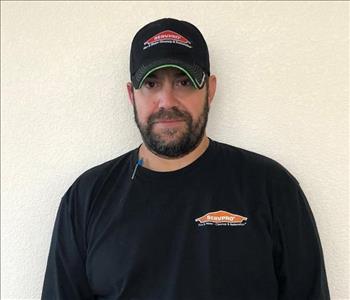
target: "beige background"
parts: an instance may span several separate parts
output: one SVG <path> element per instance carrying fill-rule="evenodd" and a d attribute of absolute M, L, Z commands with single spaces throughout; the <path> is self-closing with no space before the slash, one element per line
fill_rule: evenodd
<path fill-rule="evenodd" d="M 198 26 L 207 40 L 211 55 L 212 72 L 218 76 L 218 91 L 209 115 L 208 134 L 214 139 L 266 155 L 280 162 L 299 180 L 315 215 L 323 247 L 332 299 L 350 299 L 348 286 L 349 277 L 348 102 L 348 2 L 50 2 L 2 2 L 1 11 L 2 160 L 1 165 L 2 176 L 1 281 L 3 299 L 39 298 L 53 225 L 60 198 L 77 176 L 90 167 L 120 155 L 139 144 L 141 140 L 133 120 L 132 109 L 128 102 L 125 85 L 129 78 L 128 69 L 130 42 L 137 30 L 146 23 L 167 16 L 188 20 Z"/>

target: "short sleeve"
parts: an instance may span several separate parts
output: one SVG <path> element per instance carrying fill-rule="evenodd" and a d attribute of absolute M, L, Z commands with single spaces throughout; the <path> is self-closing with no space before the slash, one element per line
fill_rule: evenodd
<path fill-rule="evenodd" d="M 292 180 L 286 183 L 275 185 L 274 198 L 274 209 L 275 211 L 273 233 L 274 255 L 275 269 L 279 287 L 279 300 L 329 300 L 330 298 L 322 248 L 314 217 L 306 197 L 299 184 L 296 180 Z"/>
<path fill-rule="evenodd" d="M 72 186 L 66 193 L 61 200 L 55 222 L 50 246 L 41 299 L 45 300 L 90 299 L 94 299 L 87 279 L 85 270 L 84 243 L 84 233 L 81 222 L 81 212 L 77 203 L 77 193 Z"/>

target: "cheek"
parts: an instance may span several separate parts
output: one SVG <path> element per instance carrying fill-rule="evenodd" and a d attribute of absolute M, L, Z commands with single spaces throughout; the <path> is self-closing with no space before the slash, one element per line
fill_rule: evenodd
<path fill-rule="evenodd" d="M 198 120 L 198 119 L 203 112 L 203 110 L 205 106 L 206 99 L 206 95 L 205 94 L 201 94 L 182 102 L 183 106 L 183 110 L 187 111 L 191 116 L 192 116 L 193 120 Z"/>
<path fill-rule="evenodd" d="M 192 118 L 194 121 L 197 120 L 202 111 L 202 105 L 192 104 L 193 105 L 188 105 L 186 106 L 186 110 L 192 117 Z"/>
<path fill-rule="evenodd" d="M 146 123 L 149 118 L 152 114 L 156 112 L 154 103 L 150 102 L 146 103 L 141 101 L 135 101 L 136 109 L 139 121 L 143 123 Z"/>

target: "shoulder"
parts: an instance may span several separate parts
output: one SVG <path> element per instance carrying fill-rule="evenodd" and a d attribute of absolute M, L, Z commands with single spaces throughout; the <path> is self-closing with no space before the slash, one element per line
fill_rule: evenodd
<path fill-rule="evenodd" d="M 133 155 L 135 148 L 117 157 L 110 160 L 94 166 L 89 168 L 79 175 L 71 185 L 67 191 L 66 194 L 76 190 L 79 194 L 79 198 L 91 197 L 98 189 L 103 187 L 111 178 L 114 178 L 128 176 L 132 167 Z"/>
<path fill-rule="evenodd" d="M 119 172 L 117 171 L 121 172 L 123 169 L 128 167 L 132 160 L 132 155 L 134 150 L 130 150 L 130 151 L 110 160 L 97 165 L 90 168 L 83 172 L 78 178 L 79 179 L 85 181 L 93 181 L 100 178 L 103 178 L 110 175 L 110 173 L 114 171 Z"/>
<path fill-rule="evenodd" d="M 290 173 L 288 169 L 279 162 L 262 154 L 221 142 L 215 141 L 216 148 L 220 156 L 224 163 L 225 168 L 231 168 L 233 171 L 238 169 L 243 176 L 247 176 L 252 179 L 258 179 L 283 184 L 283 183 L 299 185 L 299 184 L 296 178 Z"/>

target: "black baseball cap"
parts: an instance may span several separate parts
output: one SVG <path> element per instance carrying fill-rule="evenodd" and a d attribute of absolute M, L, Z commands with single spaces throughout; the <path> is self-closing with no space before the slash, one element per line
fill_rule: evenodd
<path fill-rule="evenodd" d="M 204 86 L 205 78 L 210 75 L 210 68 L 208 48 L 205 40 L 198 28 L 189 22 L 178 20 L 171 18 L 163 18 L 150 23 L 141 28 L 134 37 L 132 42 L 130 56 L 130 70 L 131 80 L 134 88 L 139 89 L 147 76 L 156 70 L 167 67 L 173 67 L 182 70 L 190 79 L 196 88 L 200 89 Z"/>

